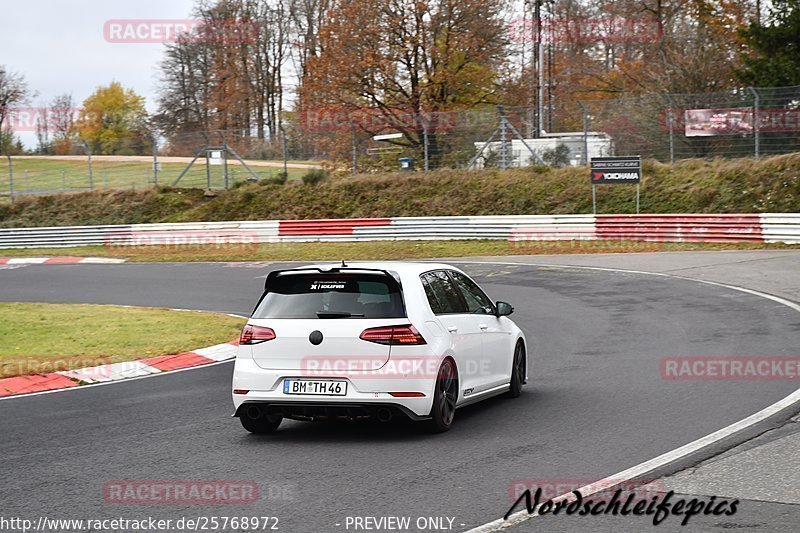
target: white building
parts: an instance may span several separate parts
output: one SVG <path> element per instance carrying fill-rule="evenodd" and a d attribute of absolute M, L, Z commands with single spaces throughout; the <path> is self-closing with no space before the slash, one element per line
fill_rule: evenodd
<path fill-rule="evenodd" d="M 544 153 L 555 150 L 558 145 L 565 145 L 569 151 L 568 158 L 570 165 L 576 166 L 588 163 L 584 157 L 584 142 L 588 148 L 588 158 L 613 156 L 613 141 L 608 134 L 601 132 L 588 132 L 584 141 L 584 132 L 543 133 L 540 138 L 532 139 L 525 139 L 525 144 L 521 140 L 512 137 L 509 131 L 509 143 L 508 167 L 524 167 L 532 165 L 535 161 L 530 152 L 525 146 L 526 143 L 537 156 L 541 160 Z M 497 161 L 498 155 L 501 145 L 501 141 L 494 141 L 488 145 L 481 156 L 476 161 L 473 168 L 483 168 L 486 157 L 492 157 Z M 474 142 L 476 153 L 484 146 L 485 142 Z M 495 155 L 491 155 L 494 151 Z"/>

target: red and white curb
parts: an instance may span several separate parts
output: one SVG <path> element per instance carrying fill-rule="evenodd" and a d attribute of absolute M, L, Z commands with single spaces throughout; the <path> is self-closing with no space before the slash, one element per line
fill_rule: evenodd
<path fill-rule="evenodd" d="M 61 257 L 0 257 L 0 265 L 9 264 L 21 264 L 25 265 L 32 264 L 116 264 L 126 262 L 126 259 L 99 257 L 78 257 L 65 256 Z"/>
<path fill-rule="evenodd" d="M 138 360 L 108 364 L 72 370 L 34 375 L 18 376 L 0 379 L 0 397 L 12 396 L 49 391 L 93 384 L 123 380 L 230 360 L 236 357 L 238 341 L 215 345 L 189 352 L 148 358 Z"/>

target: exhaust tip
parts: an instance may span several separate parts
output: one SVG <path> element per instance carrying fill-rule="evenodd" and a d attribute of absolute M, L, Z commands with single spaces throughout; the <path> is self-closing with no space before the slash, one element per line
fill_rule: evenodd
<path fill-rule="evenodd" d="M 378 420 L 383 423 L 388 422 L 393 418 L 393 414 L 391 410 L 387 408 L 378 408 L 376 415 Z"/>
<path fill-rule="evenodd" d="M 262 414 L 261 409 L 256 405 L 252 405 L 246 408 L 245 413 L 247 417 L 253 420 L 259 419 Z"/>

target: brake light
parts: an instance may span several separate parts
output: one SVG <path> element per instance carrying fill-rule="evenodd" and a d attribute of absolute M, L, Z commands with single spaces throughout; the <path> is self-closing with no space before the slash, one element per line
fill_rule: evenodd
<path fill-rule="evenodd" d="M 398 326 L 390 326 L 370 328 L 364 330 L 360 336 L 360 339 L 386 345 L 423 345 L 427 344 L 425 340 L 413 325 L 400 325 Z"/>
<path fill-rule="evenodd" d="M 251 325 L 247 324 L 243 329 L 241 334 L 239 343 L 242 345 L 250 345 L 272 340 L 276 338 L 275 332 L 271 328 Z"/>

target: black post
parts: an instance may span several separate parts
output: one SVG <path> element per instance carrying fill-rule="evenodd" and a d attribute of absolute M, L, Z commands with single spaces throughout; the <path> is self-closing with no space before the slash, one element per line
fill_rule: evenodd
<path fill-rule="evenodd" d="M 7 151 L 6 155 L 8 159 L 9 175 L 10 202 L 13 206 L 14 199 L 13 178 L 13 166 L 11 156 Z"/>
<path fill-rule="evenodd" d="M 286 132 L 282 122 L 278 125 L 281 132 L 282 137 L 283 153 L 283 167 L 284 177 L 288 178 L 288 167 L 287 163 L 288 155 L 288 149 L 286 141 Z"/>
<path fill-rule="evenodd" d="M 153 181 L 155 186 L 159 185 L 158 184 L 158 165 L 157 152 L 158 148 L 156 136 L 154 134 L 152 143 L 153 143 L 152 151 L 153 153 Z"/>
<path fill-rule="evenodd" d="M 90 191 L 93 190 L 93 178 L 92 157 L 92 153 L 90 144 L 84 140 L 83 143 L 84 147 L 87 152 L 88 158 L 88 171 L 89 185 Z"/>
<path fill-rule="evenodd" d="M 352 153 L 352 162 L 353 172 L 354 177 L 357 173 L 357 151 L 356 136 L 355 125 L 351 125 L 351 131 Z"/>

